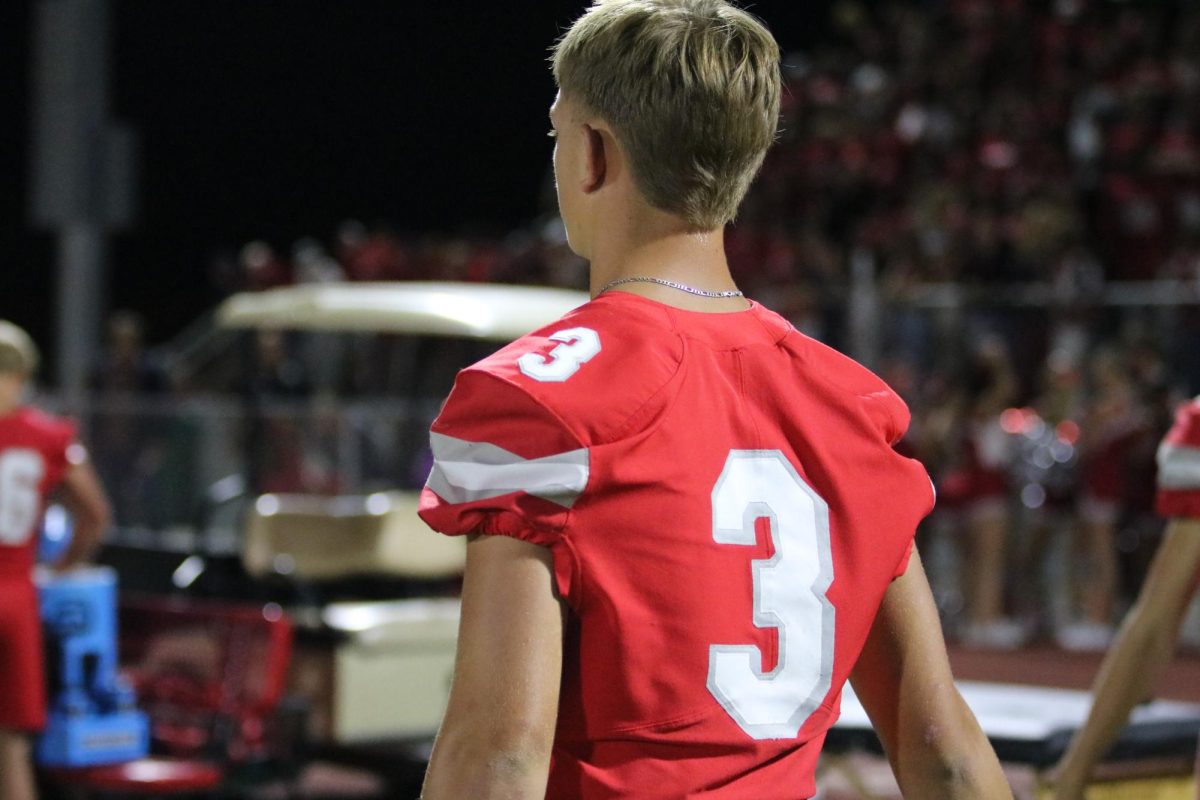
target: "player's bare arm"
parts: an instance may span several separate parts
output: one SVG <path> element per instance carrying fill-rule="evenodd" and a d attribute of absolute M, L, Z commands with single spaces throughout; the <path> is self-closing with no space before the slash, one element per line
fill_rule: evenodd
<path fill-rule="evenodd" d="M 549 549 L 504 536 L 475 536 L 468 545 L 454 681 L 445 717 L 434 747 L 422 797 L 427 800 L 544 798 L 557 714 L 562 655 L 563 609 L 553 590 L 551 555 Z"/>
<path fill-rule="evenodd" d="M 1197 571 L 1200 566 L 1200 519 L 1175 518 L 1170 524 L 1151 565 L 1138 600 L 1123 624 L 1114 645 L 1104 660 L 1093 687 L 1094 704 L 1087 720 L 1075 737 L 1055 772 L 1056 797 L 1060 800 L 1082 800 L 1086 784 L 1093 769 L 1124 726 L 1133 707 L 1146 698 L 1173 653 L 1178 630 L 1196 586 Z"/>
<path fill-rule="evenodd" d="M 0 800 L 36 800 L 36 791 L 32 770 L 29 766 L 30 760 L 30 745 L 26 732 L 7 730 L 0 727 Z"/>
<path fill-rule="evenodd" d="M 906 572 L 890 585 L 850 680 L 880 737 L 904 797 L 987 800 L 1013 797 L 992 748 L 954 684 L 936 609 L 919 557 L 914 551 Z"/>
<path fill-rule="evenodd" d="M 72 514 L 73 530 L 71 542 L 62 556 L 54 566 L 55 570 L 63 570 L 87 560 L 99 545 L 100 539 L 111 518 L 110 507 L 96 472 L 79 445 L 72 445 L 80 453 L 64 474 L 60 490 L 62 502 Z"/>

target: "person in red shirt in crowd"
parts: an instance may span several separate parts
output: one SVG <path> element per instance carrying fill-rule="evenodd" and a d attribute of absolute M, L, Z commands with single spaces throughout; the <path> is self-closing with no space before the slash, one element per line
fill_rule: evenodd
<path fill-rule="evenodd" d="M 363 224 L 356 220 L 347 220 L 339 226 L 337 233 L 337 254 L 347 279 L 353 281 L 396 281 L 428 276 L 413 274 L 414 268 L 410 254 L 399 237 L 389 230 L 381 229 L 369 232 Z"/>
<path fill-rule="evenodd" d="M 1068 649 L 1101 651 L 1107 648 L 1112 638 L 1112 615 L 1118 581 L 1117 530 L 1122 506 L 1129 493 L 1128 466 L 1133 450 L 1148 425 L 1144 409 L 1140 406 L 1123 355 L 1115 349 L 1099 348 L 1088 357 L 1091 396 L 1084 414 L 1080 441 L 1081 495 L 1079 499 L 1079 556 L 1075 564 L 1084 567 L 1073 576 L 1081 600 L 1082 621 L 1065 626 L 1059 633 L 1059 642 Z"/>
<path fill-rule="evenodd" d="M 47 498 L 57 486 L 74 522 L 71 542 L 53 568 L 60 572 L 84 561 L 93 550 L 109 518 L 108 502 L 83 447 L 77 442 L 74 424 L 22 404 L 23 393 L 37 366 L 37 350 L 23 329 L 0 319 L 0 686 L 0 800 L 31 800 L 36 795 L 27 737 L 44 726 L 46 709 L 38 599 L 32 577 L 40 522 Z"/>
<path fill-rule="evenodd" d="M 1012 649 L 1023 643 L 1027 635 L 1024 625 L 1005 615 L 1005 578 L 1010 556 L 1009 471 L 1012 442 L 1000 422 L 1003 411 L 1012 405 L 1017 390 L 1017 379 L 1008 350 L 999 338 L 989 337 L 977 348 L 968 379 L 963 443 L 967 490 L 963 501 L 970 555 L 964 559 L 964 583 L 968 620 L 963 637 L 965 645 L 983 648 Z"/>
<path fill-rule="evenodd" d="M 935 606 L 912 537 L 935 500 L 926 469 L 892 449 L 910 424 L 907 406 L 884 382 L 859 365 L 798 332 L 780 316 L 745 298 L 732 283 L 722 237 L 776 132 L 780 90 L 778 46 L 760 21 L 722 0 L 601 0 L 578 19 L 554 49 L 554 73 L 560 92 L 550 111 L 559 206 L 572 250 L 590 262 L 591 302 L 462 372 L 430 434 L 435 462 L 422 497 L 420 515 L 440 533 L 469 536 L 456 670 L 448 708 L 432 754 L 424 798 L 802 798 L 814 795 L 816 762 L 848 678 L 873 720 L 906 796 L 979 799 L 1012 797 L 993 750 L 953 684 Z"/>
<path fill-rule="evenodd" d="M 242 289 L 252 291 L 259 291 L 285 285 L 291 285 L 294 281 L 292 265 L 286 262 L 270 245 L 260 240 L 255 240 L 244 245 L 239 253 L 238 262 L 241 274 Z"/>
<path fill-rule="evenodd" d="M 1185 613 L 1200 582 L 1200 397 L 1179 408 L 1175 423 L 1159 447 L 1157 511 L 1170 522 L 1152 562 L 1138 598 L 1121 627 L 1114 644 L 1105 657 L 1093 686 L 1094 701 L 1087 720 L 1075 736 L 1055 771 L 1056 799 L 1061 800 L 1082 800 L 1092 770 L 1116 738 L 1134 706 L 1146 698 L 1173 654 L 1177 634 Z"/>

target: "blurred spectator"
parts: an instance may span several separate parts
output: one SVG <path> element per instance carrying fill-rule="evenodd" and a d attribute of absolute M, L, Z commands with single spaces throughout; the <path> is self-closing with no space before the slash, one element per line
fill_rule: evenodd
<path fill-rule="evenodd" d="M 238 261 L 244 288 L 251 290 L 260 290 L 293 283 L 292 266 L 282 260 L 273 248 L 263 241 L 254 241 L 245 245 L 240 251 Z"/>
<path fill-rule="evenodd" d="M 90 421 L 91 434 L 95 447 L 96 466 L 111 494 L 116 521 L 123 526 L 161 523 L 160 506 L 154 502 L 153 487 L 161 461 L 161 442 L 164 418 L 158 415 L 148 416 L 137 406 L 140 401 L 160 399 L 167 387 L 166 375 L 145 349 L 143 321 L 135 312 L 121 310 L 111 315 L 107 324 L 107 341 L 101 364 L 93 371 L 90 384 L 96 401 Z"/>
<path fill-rule="evenodd" d="M 278 331 L 258 332 L 243 388 L 247 427 L 244 443 L 248 483 L 253 493 L 302 491 L 303 487 L 303 420 L 300 415 L 303 406 L 296 402 L 305 398 L 309 390 L 308 378 L 301 363 L 290 355 L 286 337 Z"/>
<path fill-rule="evenodd" d="M 404 245 L 396 235 L 383 227 L 370 232 L 357 220 L 348 220 L 339 227 L 337 253 L 347 278 L 353 281 L 377 281 L 398 280 L 419 277 L 413 270 L 410 257 Z"/>
<path fill-rule="evenodd" d="M 311 236 L 296 241 L 292 249 L 292 260 L 295 265 L 295 278 L 297 283 L 308 284 L 334 283 L 344 280 L 345 274 L 339 262 L 330 256 L 320 242 Z"/>
<path fill-rule="evenodd" d="M 961 516 L 964 555 L 960 560 L 966 607 L 965 643 L 977 647 L 1011 649 L 1024 641 L 1025 627 L 1008 616 L 1005 605 L 1005 582 L 1010 554 L 1010 468 L 1014 443 L 1001 424 L 1001 413 L 1013 403 L 1017 387 L 1011 361 L 1003 342 L 994 338 L 985 340 L 972 355 L 965 381 L 955 393 L 957 397 L 944 405 L 936 423 L 923 432 L 948 446 L 941 461 L 943 468 L 938 472 L 939 498 L 946 508 Z"/>
<path fill-rule="evenodd" d="M 1072 562 L 1078 569 L 1072 571 L 1081 605 L 1082 620 L 1060 631 L 1060 642 L 1070 649 L 1104 650 L 1113 635 L 1114 600 L 1117 580 L 1116 534 L 1121 502 L 1127 497 L 1126 470 L 1131 448 L 1145 428 L 1146 420 L 1137 405 L 1127 366 L 1119 352 L 1106 348 L 1093 351 L 1088 364 L 1089 396 L 1082 420 L 1079 444 L 1081 475 L 1078 525 L 1080 558 Z"/>
<path fill-rule="evenodd" d="M 159 394 L 167 387 L 165 376 L 158 364 L 147 354 L 144 341 L 144 324 L 140 315 L 128 310 L 120 310 L 113 313 L 107 321 L 107 346 L 100 365 L 93 370 L 90 383 L 93 390 L 103 395 Z"/>

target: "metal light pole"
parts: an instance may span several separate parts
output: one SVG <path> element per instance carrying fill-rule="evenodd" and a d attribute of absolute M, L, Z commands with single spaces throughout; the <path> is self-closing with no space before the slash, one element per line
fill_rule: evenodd
<path fill-rule="evenodd" d="M 37 0 L 32 57 L 31 215 L 34 225 L 54 231 L 57 239 L 56 344 L 57 382 L 67 407 L 78 412 L 84 401 L 88 373 L 96 358 L 105 301 L 106 237 L 114 229 L 131 224 L 133 216 L 133 168 L 136 146 L 131 129 L 114 123 L 109 116 L 109 0 Z"/>

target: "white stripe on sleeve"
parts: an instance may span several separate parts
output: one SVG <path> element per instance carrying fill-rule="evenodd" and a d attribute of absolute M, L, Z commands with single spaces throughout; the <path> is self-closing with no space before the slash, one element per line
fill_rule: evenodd
<path fill-rule="evenodd" d="M 1160 488 L 1168 490 L 1189 490 L 1200 489 L 1200 448 L 1183 445 L 1176 445 L 1165 442 L 1160 445 L 1157 452 L 1158 474 L 1158 484 Z"/>
<path fill-rule="evenodd" d="M 532 459 L 526 459 L 490 443 L 469 441 L 437 433 L 431 433 L 431 444 L 435 462 L 426 486 L 448 503 L 456 504 L 493 498 L 516 492 L 523 492 L 549 501 L 566 508 L 571 508 L 586 486 L 589 475 L 589 452 L 584 448 Z"/>

